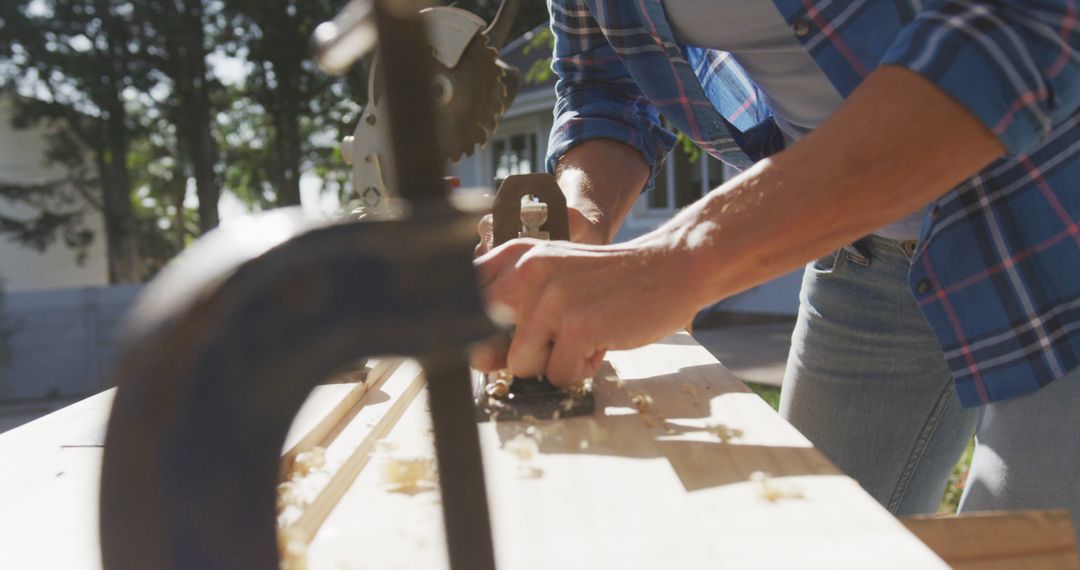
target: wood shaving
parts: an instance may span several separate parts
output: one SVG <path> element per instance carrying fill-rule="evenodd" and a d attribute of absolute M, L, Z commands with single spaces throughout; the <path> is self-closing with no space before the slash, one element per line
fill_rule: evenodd
<path fill-rule="evenodd" d="M 504 380 L 500 379 L 488 384 L 485 388 L 486 393 L 490 396 L 496 398 L 503 398 L 510 393 L 510 383 Z"/>
<path fill-rule="evenodd" d="M 591 379 L 586 379 L 581 383 L 563 388 L 563 391 L 572 399 L 579 399 L 585 396 L 586 393 L 591 389 L 592 385 Z"/>
<path fill-rule="evenodd" d="M 437 484 L 437 472 L 434 460 L 429 452 L 403 453 L 396 442 L 382 440 L 376 444 L 378 454 L 381 459 L 380 471 L 382 483 L 387 486 L 391 492 L 415 493 L 430 490 L 434 490 Z"/>
<path fill-rule="evenodd" d="M 307 451 L 299 454 L 294 459 L 291 472 L 294 476 L 298 475 L 305 476 L 324 467 L 325 465 L 325 448 L 316 446 Z"/>
<path fill-rule="evenodd" d="M 410 457 L 389 457 L 385 459 L 381 471 L 383 484 L 387 485 L 395 492 L 408 492 L 428 490 L 434 490 L 437 482 L 436 470 L 433 459 L 428 456 L 414 456 Z"/>
<path fill-rule="evenodd" d="M 539 447 L 536 440 L 528 435 L 521 433 L 516 436 L 505 443 L 504 449 L 514 455 L 518 460 L 523 462 L 532 461 L 539 452 Z"/>
<path fill-rule="evenodd" d="M 805 497 L 800 487 L 794 486 L 789 486 L 785 487 L 777 484 L 769 473 L 757 471 L 750 474 L 750 481 L 757 483 L 759 486 L 759 495 L 764 499 L 770 502 L 777 502 L 784 499 L 801 499 Z"/>
<path fill-rule="evenodd" d="M 744 433 L 741 429 L 731 428 L 722 424 L 707 424 L 706 429 L 724 443 L 728 443 L 731 441 L 742 437 Z"/>
<path fill-rule="evenodd" d="M 644 414 L 653 406 L 653 398 L 647 394 L 635 394 L 631 396 L 631 404 L 638 412 Z"/>
<path fill-rule="evenodd" d="M 289 526 L 299 519 L 304 507 L 314 500 L 320 490 L 330 478 L 330 473 L 326 466 L 325 448 L 316 446 L 296 456 L 284 481 L 277 486 L 276 506 L 279 526 L 284 527 Z"/>
<path fill-rule="evenodd" d="M 520 478 L 536 478 L 542 475 L 542 470 L 533 463 L 534 460 L 539 453 L 539 446 L 537 440 L 531 435 L 524 433 L 520 433 L 504 443 L 503 449 L 513 455 L 518 461 L 517 471 Z"/>

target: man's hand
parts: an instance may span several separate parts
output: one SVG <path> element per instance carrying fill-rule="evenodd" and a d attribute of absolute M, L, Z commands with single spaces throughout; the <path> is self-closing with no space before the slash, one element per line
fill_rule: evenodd
<path fill-rule="evenodd" d="M 523 239 L 510 241 L 476 260 L 483 290 L 490 306 L 509 316 L 517 327 L 507 354 L 490 344 L 473 353 L 473 365 L 486 371 L 508 367 L 517 376 L 536 376 L 544 374 L 556 385 L 575 384 L 597 372 L 606 350 L 634 347 L 658 340 L 688 323 L 703 302 L 702 292 L 693 290 L 697 283 L 686 274 L 688 250 L 671 247 L 661 239 L 639 240 L 627 245 L 601 246 Z"/>

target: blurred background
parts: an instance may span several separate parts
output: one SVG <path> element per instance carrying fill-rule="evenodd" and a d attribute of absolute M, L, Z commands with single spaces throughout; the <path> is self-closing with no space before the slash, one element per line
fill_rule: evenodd
<path fill-rule="evenodd" d="M 340 79 L 318 72 L 309 54 L 309 38 L 316 25 L 335 16 L 344 0 L 3 0 L 0 4 L 0 406 L 0 431 L 100 389 L 98 377 L 112 347 L 117 325 L 143 283 L 199 236 L 250 212 L 295 204 L 320 215 L 340 213 L 350 199 L 349 168 L 341 161 L 339 141 L 352 131 L 367 96 L 367 62 Z M 525 2 L 511 37 L 518 37 L 548 20 L 544 2 Z M 463 0 L 454 4 L 490 20 L 498 7 L 497 0 Z"/>

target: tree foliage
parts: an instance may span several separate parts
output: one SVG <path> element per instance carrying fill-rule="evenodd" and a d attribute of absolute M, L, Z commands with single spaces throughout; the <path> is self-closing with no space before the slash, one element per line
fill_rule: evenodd
<path fill-rule="evenodd" d="M 340 158 L 339 141 L 352 131 L 366 96 L 368 66 L 364 61 L 343 78 L 328 77 L 316 68 L 308 50 L 310 34 L 319 23 L 330 19 L 346 4 L 346 0 L 5 0 L 0 3 L 0 95 L 13 99 L 15 128 L 49 126 L 47 161 L 64 174 L 45 181 L 0 180 L 0 197 L 20 206 L 20 215 L 0 211 L 0 233 L 39 250 L 60 244 L 83 253 L 92 239 L 106 239 L 110 277 L 115 283 L 145 280 L 195 237 L 217 226 L 218 198 L 225 191 L 255 209 L 299 204 L 301 175 L 309 172 L 327 191 L 346 194 L 349 171 Z M 517 37 L 547 18 L 545 3 L 523 1 L 510 36 Z M 461 0 L 454 4 L 491 21 L 499 7 L 499 0 Z M 96 214 L 105 217 L 105 236 L 94 236 L 85 221 Z"/>

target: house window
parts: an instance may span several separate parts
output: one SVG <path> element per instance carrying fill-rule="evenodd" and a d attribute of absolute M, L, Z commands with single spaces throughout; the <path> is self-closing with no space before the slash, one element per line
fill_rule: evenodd
<path fill-rule="evenodd" d="M 670 154 L 661 170 L 657 173 L 656 186 L 646 194 L 644 202 L 644 212 L 669 213 L 689 205 L 696 201 L 729 178 L 731 174 L 722 163 L 703 153 L 694 162 L 682 149 L 677 147 Z"/>
<path fill-rule="evenodd" d="M 494 169 L 494 178 L 502 179 L 512 175 L 534 173 L 538 167 L 537 146 L 537 138 L 535 133 L 528 133 L 499 138 L 492 142 L 492 153 Z"/>

